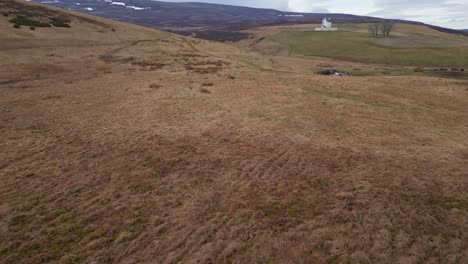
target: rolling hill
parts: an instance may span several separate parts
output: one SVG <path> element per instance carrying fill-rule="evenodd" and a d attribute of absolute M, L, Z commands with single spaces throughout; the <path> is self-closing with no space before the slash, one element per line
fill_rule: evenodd
<path fill-rule="evenodd" d="M 184 35 L 196 34 L 197 37 L 222 41 L 235 41 L 249 37 L 237 31 L 268 25 L 307 24 L 320 22 L 324 17 L 329 17 L 336 23 L 361 23 L 382 22 L 382 18 L 344 14 L 302 13 L 286 12 L 270 9 L 264 9 L 225 5 L 201 3 L 178 3 L 147 0 L 122 0 L 117 1 L 107 0 L 103 1 L 89 0 L 80 0 L 72 1 L 58 0 L 52 1 L 34 0 L 66 9 L 82 12 L 112 19 L 165 30 Z M 434 26 L 430 26 L 437 30 L 457 34 L 464 34 L 463 32 Z M 390 20 L 397 23 L 424 25 L 423 23 L 403 20 Z"/>
<path fill-rule="evenodd" d="M 466 166 L 467 157 L 468 81 L 427 76 L 414 72 L 414 67 L 398 67 L 330 58 L 261 54 L 242 47 L 182 36 L 158 30 L 24 1 L 2 0 L 0 4 L 0 188 L 0 263 L 389 263 L 468 263 L 466 251 L 468 208 Z M 341 77 L 319 75 L 317 71 L 329 68 L 358 70 L 362 72 L 389 72 L 405 68 L 405 75 L 359 76 Z M 252 28 L 252 34 L 282 35 L 283 28 Z"/>
<path fill-rule="evenodd" d="M 203 3 L 180 3 L 146 0 L 99 1 L 91 0 L 86 0 L 66 1 L 58 0 L 56 1 L 44 1 L 49 4 L 66 9 L 90 13 L 96 15 L 132 23 L 158 28 L 185 27 L 206 27 L 223 29 L 244 28 L 273 23 L 279 23 L 316 21 L 320 21 L 326 15 L 320 14 L 285 12 L 271 9 L 265 9 L 226 5 Z M 359 16 L 343 14 L 326 14 L 337 22 L 348 22 L 381 21 L 382 19 L 371 17 Z M 79 5 L 75 4 L 79 1 Z"/>

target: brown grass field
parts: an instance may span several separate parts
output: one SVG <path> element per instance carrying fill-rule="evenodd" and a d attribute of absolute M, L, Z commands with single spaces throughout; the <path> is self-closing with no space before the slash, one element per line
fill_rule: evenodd
<path fill-rule="evenodd" d="M 468 263 L 468 81 L 422 76 L 369 76 L 333 77 L 314 74 L 316 70 L 329 67 L 367 71 L 391 71 L 393 66 L 315 58 L 311 59 L 264 55 L 229 45 L 183 37 L 136 26 L 48 8 L 49 12 L 71 16 L 71 28 L 13 28 L 8 17 L 0 16 L 0 263 L 405 263 Z M 19 6 L 26 9 L 41 7 L 30 3 Z"/>

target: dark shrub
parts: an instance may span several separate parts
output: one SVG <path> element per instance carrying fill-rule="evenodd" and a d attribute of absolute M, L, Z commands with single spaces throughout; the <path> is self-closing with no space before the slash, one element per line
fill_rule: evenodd
<path fill-rule="evenodd" d="M 45 23 L 28 18 L 24 17 L 17 17 L 8 21 L 11 22 L 11 23 L 20 25 L 36 27 L 50 27 L 50 25 L 49 23 Z"/>
<path fill-rule="evenodd" d="M 35 30 L 35 27 L 30 27 L 30 30 Z"/>
<path fill-rule="evenodd" d="M 151 84 L 149 87 L 149 88 L 154 89 L 158 89 L 162 87 L 162 85 L 156 84 Z"/>
<path fill-rule="evenodd" d="M 71 20 L 67 19 L 68 18 L 58 17 L 52 17 L 48 19 L 53 22 L 64 23 L 71 23 Z"/>
<path fill-rule="evenodd" d="M 20 25 L 18 24 L 14 24 L 13 27 L 16 28 L 20 28 Z"/>
<path fill-rule="evenodd" d="M 61 27 L 68 28 L 72 27 L 68 24 L 64 23 L 52 22 L 52 25 L 56 27 Z"/>
<path fill-rule="evenodd" d="M 68 23 L 72 22 L 68 19 L 64 18 L 49 18 L 49 21 L 50 19 L 52 25 L 56 27 L 62 27 L 69 28 L 71 27 Z"/>
<path fill-rule="evenodd" d="M 211 94 L 212 92 L 204 88 L 200 89 L 200 92 L 203 93 L 207 94 Z"/>

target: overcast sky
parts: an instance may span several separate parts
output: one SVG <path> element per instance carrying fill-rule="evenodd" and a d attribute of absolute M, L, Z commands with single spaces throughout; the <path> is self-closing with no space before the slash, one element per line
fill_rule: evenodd
<path fill-rule="evenodd" d="M 256 7 L 260 7 L 277 9 L 285 11 L 308 12 L 327 12 L 377 16 L 380 17 L 413 20 L 440 26 L 459 29 L 468 29 L 468 0 L 351 0 L 254 0 L 164 0 L 175 2 L 201 2 L 227 4 Z"/>

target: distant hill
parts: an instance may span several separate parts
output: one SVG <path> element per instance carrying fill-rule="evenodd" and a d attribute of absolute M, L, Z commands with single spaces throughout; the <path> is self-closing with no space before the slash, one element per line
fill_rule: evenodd
<path fill-rule="evenodd" d="M 104 0 L 100 1 L 92 0 L 79 0 L 73 1 L 57 0 L 53 1 L 33 0 L 62 8 L 135 24 L 150 27 L 161 29 L 187 35 L 194 33 L 203 38 L 209 38 L 214 35 L 225 40 L 234 40 L 246 37 L 236 31 L 266 25 L 279 25 L 309 23 L 320 23 L 324 17 L 331 18 L 334 23 L 359 23 L 380 22 L 386 20 L 382 18 L 344 14 L 304 13 L 287 12 L 275 10 L 216 4 L 200 3 L 173 3 L 149 0 Z M 433 27 L 438 30 L 451 33 L 464 34 L 459 31 L 442 28 Z M 419 22 L 400 20 L 390 20 L 395 22 L 409 24 L 424 24 Z"/>
<path fill-rule="evenodd" d="M 272 9 L 265 9 L 226 5 L 202 3 L 177 3 L 147 0 L 120 0 L 114 2 L 110 0 L 99 1 L 93 0 L 66 1 L 62 0 L 51 1 L 35 0 L 33 1 L 40 2 L 71 10 L 83 12 L 110 18 L 157 28 L 178 27 L 196 27 L 237 28 L 247 28 L 254 26 L 272 23 L 305 22 L 311 22 L 320 23 L 324 17 L 328 17 L 337 22 L 362 22 L 381 21 L 382 19 L 373 17 L 339 14 L 303 13 L 285 12 Z"/>

